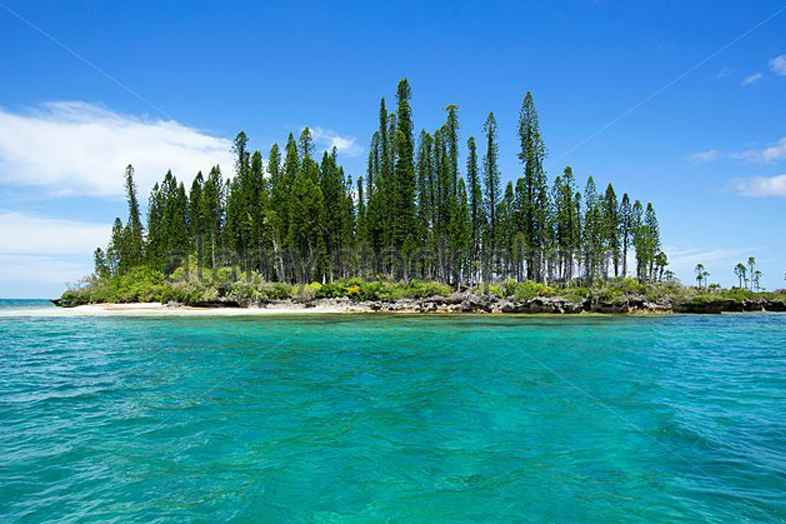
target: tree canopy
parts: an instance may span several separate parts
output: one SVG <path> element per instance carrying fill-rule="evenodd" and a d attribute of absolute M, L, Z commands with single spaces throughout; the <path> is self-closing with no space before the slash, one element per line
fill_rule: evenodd
<path fill-rule="evenodd" d="M 444 122 L 432 130 L 423 129 L 416 134 L 411 102 L 413 89 L 405 78 L 395 92 L 395 112 L 390 112 L 383 97 L 379 104 L 377 129 L 371 137 L 366 171 L 354 181 L 340 165 L 337 149 L 317 152 L 310 129 L 305 127 L 296 139 L 291 133 L 282 147 L 273 144 L 265 158 L 260 151 L 251 151 L 246 133 L 240 131 L 234 142 L 234 174 L 225 178 L 219 166 L 212 167 L 206 176 L 198 172 L 188 187 L 170 171 L 152 189 L 147 202 L 147 224 L 142 223 L 132 165 L 123 174 L 129 210 L 125 224 L 117 217 L 108 247 L 94 252 L 97 276 L 123 275 L 140 265 L 167 274 L 185 266 L 200 275 L 202 270 L 230 267 L 257 274 L 267 281 L 291 283 L 326 282 L 349 277 L 403 279 L 421 278 L 456 285 L 512 279 L 552 284 L 593 281 L 629 275 L 629 258 L 635 257 L 635 276 L 644 283 L 662 279 L 668 260 L 662 251 L 658 222 L 653 205 L 624 195 L 619 199 L 611 183 L 601 192 L 590 175 L 581 192 L 572 168 L 568 166 L 550 182 L 544 166 L 547 150 L 533 96 L 527 91 L 520 109 L 518 125 L 520 176 L 503 184 L 495 113 L 489 112 L 483 127 L 466 138 L 466 152 L 461 152 L 459 106 L 446 105 Z M 740 282 L 754 272 L 740 264 Z"/>

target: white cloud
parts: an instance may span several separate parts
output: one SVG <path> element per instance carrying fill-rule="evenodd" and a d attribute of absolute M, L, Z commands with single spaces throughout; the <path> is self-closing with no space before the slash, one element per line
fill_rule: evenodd
<path fill-rule="evenodd" d="M 760 72 L 757 72 L 744 78 L 741 84 L 743 86 L 748 86 L 756 83 L 763 79 L 764 75 Z"/>
<path fill-rule="evenodd" d="M 760 162 L 772 162 L 786 158 L 786 137 L 782 137 L 779 141 L 772 145 L 761 149 L 750 149 L 736 153 L 731 153 L 730 156 L 735 159 L 750 160 Z"/>
<path fill-rule="evenodd" d="M 111 225 L 77 221 L 55 219 L 38 217 L 16 212 L 8 212 L 0 214 L 0 254 L 5 255 L 12 254 L 16 255 L 21 254 L 29 255 L 34 254 L 79 254 L 92 253 L 97 246 L 103 246 L 108 242 L 111 231 Z"/>
<path fill-rule="evenodd" d="M 35 297 L 57 296 L 63 292 L 67 283 L 73 283 L 92 272 L 94 268 L 83 261 L 68 260 L 42 255 L 16 255 L 0 254 L 0 267 L 4 268 L 0 274 L 0 283 L 4 284 L 2 288 L 3 292 L 2 296 Z"/>
<path fill-rule="evenodd" d="M 0 181 L 12 185 L 41 187 L 54 196 L 83 195 L 104 197 L 122 195 L 122 172 L 129 163 L 134 165 L 140 194 L 145 195 L 154 182 L 160 180 L 169 168 L 179 178 L 190 179 L 200 170 L 207 171 L 212 165 L 220 164 L 226 174 L 230 174 L 232 162 L 231 140 L 212 136 L 173 121 L 165 121 L 120 114 L 100 106 L 83 102 L 51 102 L 27 113 L 14 113 L 0 108 Z"/>
<path fill-rule="evenodd" d="M 782 76 L 786 76 L 786 54 L 782 54 L 774 58 L 769 61 L 769 65 L 772 71 L 777 75 Z"/>
<path fill-rule="evenodd" d="M 315 143 L 323 146 L 323 149 L 328 151 L 335 147 L 338 153 L 351 157 L 357 157 L 363 154 L 363 148 L 356 143 L 356 137 L 344 137 L 332 130 L 319 127 L 309 128 Z"/>
<path fill-rule="evenodd" d="M 669 269 L 677 271 L 692 270 L 698 263 L 707 264 L 712 262 L 729 260 L 752 251 L 748 248 L 746 249 L 714 249 L 710 250 L 694 249 L 686 249 L 682 250 L 672 249 L 665 249 L 668 255 L 669 261 Z"/>
<path fill-rule="evenodd" d="M 689 155 L 688 158 L 693 161 L 704 162 L 709 162 L 723 159 L 742 160 L 765 163 L 769 163 L 781 160 L 786 158 L 786 137 L 783 137 L 775 143 L 769 146 L 759 149 L 748 149 L 743 151 L 733 152 L 726 152 L 715 149 L 697 152 Z"/>
<path fill-rule="evenodd" d="M 770 177 L 762 177 L 760 176 L 734 181 L 733 185 L 738 193 L 743 196 L 756 197 L 786 197 L 786 174 L 783 174 Z"/>
<path fill-rule="evenodd" d="M 762 161 L 768 162 L 784 158 L 786 158 L 786 137 L 783 137 L 777 144 L 768 147 L 761 151 L 761 155 L 760 156 Z"/>
<path fill-rule="evenodd" d="M 109 239 L 111 229 L 109 225 L 78 221 L 45 218 L 16 212 L 2 212 L 0 218 L 0 296 L 56 296 L 63 292 L 65 282 L 75 282 L 92 271 L 92 252 L 98 246 L 105 246 Z"/>
<path fill-rule="evenodd" d="M 724 78 L 730 76 L 734 71 L 730 67 L 726 66 L 725 66 L 717 73 L 717 78 Z"/>
<path fill-rule="evenodd" d="M 715 149 L 711 150 L 703 151 L 691 154 L 689 158 L 692 160 L 702 162 L 709 162 L 717 160 L 720 155 L 720 151 Z"/>

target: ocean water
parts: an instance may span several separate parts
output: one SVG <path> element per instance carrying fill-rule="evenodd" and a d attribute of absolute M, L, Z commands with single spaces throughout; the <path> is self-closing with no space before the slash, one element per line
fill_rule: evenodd
<path fill-rule="evenodd" d="M 14 317 L 0 313 L 0 523 L 183 523 L 188 522 L 275 523 L 786 523 L 786 315 L 766 314 L 707 316 L 615 317 L 412 316 L 332 315 L 254 318 Z"/>

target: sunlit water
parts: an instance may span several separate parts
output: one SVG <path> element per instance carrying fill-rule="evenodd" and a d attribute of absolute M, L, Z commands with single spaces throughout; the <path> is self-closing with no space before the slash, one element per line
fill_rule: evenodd
<path fill-rule="evenodd" d="M 159 523 L 208 522 L 271 523 L 664 523 L 668 522 L 757 523 L 786 522 L 786 316 L 777 314 L 644 317 L 378 316 L 366 315 L 235 318 L 19 318 L 0 314 L 0 523 L 76 522 Z"/>

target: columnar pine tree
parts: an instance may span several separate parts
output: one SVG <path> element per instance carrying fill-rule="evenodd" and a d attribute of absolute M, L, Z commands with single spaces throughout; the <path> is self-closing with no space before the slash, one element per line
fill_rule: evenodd
<path fill-rule="evenodd" d="M 112 229 L 109 245 L 107 249 L 107 264 L 109 271 L 112 275 L 117 275 L 122 274 L 123 266 L 123 262 L 122 258 L 124 251 L 123 225 L 120 218 L 116 216 Z"/>
<path fill-rule="evenodd" d="M 188 210 L 188 214 L 189 236 L 192 243 L 191 249 L 196 255 L 197 271 L 200 279 L 202 276 L 202 269 L 204 266 L 204 250 L 205 222 L 203 214 L 202 194 L 204 182 L 203 176 L 201 171 L 199 171 L 192 184 L 189 195 Z"/>
<path fill-rule="evenodd" d="M 654 281 L 656 276 L 655 271 L 657 254 L 659 254 L 661 245 L 660 240 L 659 224 L 652 204 L 648 203 L 644 214 L 643 229 L 644 255 L 645 253 L 645 278 L 650 281 Z"/>
<path fill-rule="evenodd" d="M 94 252 L 94 272 L 97 277 L 102 278 L 108 278 L 111 274 L 107 260 L 104 252 L 99 246 Z"/>
<path fill-rule="evenodd" d="M 221 248 L 221 233 L 224 223 L 224 204 L 223 200 L 224 188 L 224 181 L 219 166 L 214 166 L 211 170 L 208 177 L 203 186 L 201 196 L 201 200 L 203 227 L 205 238 L 205 260 L 214 271 L 218 266 L 218 259 Z"/>
<path fill-rule="evenodd" d="M 583 228 L 583 250 L 585 275 L 590 284 L 601 275 L 601 270 L 605 261 L 603 211 L 602 206 L 593 177 L 589 176 L 585 191 L 585 208 Z"/>
<path fill-rule="evenodd" d="M 635 235 L 635 231 L 633 221 L 633 212 L 628 194 L 624 193 L 620 206 L 619 213 L 619 230 L 618 234 L 620 238 L 621 244 L 622 276 L 627 278 L 627 267 L 628 251 Z"/>
<path fill-rule="evenodd" d="M 646 232 L 643 227 L 643 207 L 640 201 L 636 200 L 632 206 L 631 215 L 631 223 L 633 234 L 633 244 L 636 256 L 636 278 L 641 281 L 645 280 L 646 257 Z"/>
<path fill-rule="evenodd" d="M 453 272 L 453 284 L 457 286 L 461 283 L 463 278 L 467 276 L 469 270 L 468 257 L 471 239 L 471 228 L 469 207 L 465 184 L 463 178 L 460 178 L 457 184 L 457 198 L 452 200 L 453 203 L 452 207 L 450 227 L 450 251 L 453 257 L 452 264 Z"/>
<path fill-rule="evenodd" d="M 273 144 L 265 163 L 259 150 L 252 153 L 247 135 L 240 131 L 234 142 L 234 175 L 225 180 L 218 165 L 205 178 L 200 171 L 189 184 L 190 190 L 169 171 L 149 192 L 146 227 L 142 224 L 132 166 L 125 170 L 128 221 L 115 220 L 109 245 L 94 252 L 96 276 L 114 279 L 141 265 L 168 275 L 178 270 L 187 276 L 194 267 L 200 277 L 204 268 L 241 270 L 248 276 L 287 283 L 324 282 L 354 276 L 406 279 L 418 276 L 456 285 L 506 278 L 525 279 L 566 286 L 583 276 L 586 284 L 628 272 L 628 248 L 636 250 L 636 275 L 642 282 L 663 280 L 669 260 L 661 249 L 658 222 L 652 204 L 645 206 L 624 194 L 620 203 L 611 183 L 600 196 L 591 176 L 581 197 L 572 168 L 566 167 L 549 188 L 544 167 L 546 152 L 532 95 L 527 92 L 519 114 L 518 133 L 522 176 L 503 185 L 500 174 L 496 119 L 490 111 L 485 122 L 482 161 L 474 137 L 467 138 L 466 178 L 460 172 L 458 107 L 449 104 L 446 120 L 431 134 L 423 130 L 415 141 L 409 82 L 404 78 L 396 90 L 396 113 L 388 113 L 384 97 L 379 103 L 378 128 L 371 139 L 366 171 L 354 184 L 339 162 L 337 149 L 318 152 L 311 131 L 305 127 L 297 139 L 290 133 L 283 151 Z M 205 270 L 212 279 L 227 273 Z M 757 274 L 753 260 L 745 273 Z"/>
<path fill-rule="evenodd" d="M 411 90 L 407 80 L 403 79 L 398 86 L 396 98 L 398 103 L 395 148 L 395 195 L 394 199 L 396 208 L 394 215 L 396 220 L 394 236 L 394 246 L 399 250 L 403 250 L 405 257 L 411 255 L 415 247 L 416 231 L 416 183 L 414 165 L 414 145 L 412 116 L 409 101 L 411 97 Z"/>
<path fill-rule="evenodd" d="M 125 239 L 124 265 L 128 268 L 136 266 L 143 262 L 143 227 L 141 221 L 139 208 L 136 191 L 136 185 L 134 181 L 134 166 L 128 165 L 125 171 L 124 178 L 129 214 L 124 233 Z"/>
<path fill-rule="evenodd" d="M 612 184 L 608 184 L 604 196 L 602 205 L 603 211 L 603 234 L 605 238 L 607 257 L 612 263 L 615 278 L 619 276 L 620 256 L 620 237 L 619 239 L 620 230 L 619 203 Z"/>
<path fill-rule="evenodd" d="M 558 263 L 562 280 L 566 282 L 572 279 L 576 252 L 580 245 L 581 235 L 579 220 L 580 209 L 576 202 L 576 182 L 570 166 L 566 167 L 562 176 L 558 176 L 555 180 L 552 200 L 554 208 L 555 222 L 556 247 L 559 259 Z"/>
<path fill-rule="evenodd" d="M 483 173 L 485 185 L 485 204 L 489 221 L 489 231 L 488 248 L 487 253 L 493 257 L 493 253 L 497 248 L 497 234 L 498 224 L 496 211 L 500 198 L 500 174 L 498 164 L 497 125 L 492 111 L 489 114 L 484 125 L 484 131 L 486 138 L 486 152 L 483 159 Z"/>
<path fill-rule="evenodd" d="M 469 137 L 468 141 L 467 176 L 469 199 L 471 231 L 470 254 L 471 262 L 473 273 L 473 278 L 479 276 L 474 273 L 480 269 L 480 255 L 482 244 L 482 235 L 485 225 L 485 217 L 483 201 L 483 193 L 481 177 L 478 165 L 478 160 L 475 141 L 474 137 Z"/>
<path fill-rule="evenodd" d="M 458 134 L 459 125 L 458 118 L 458 105 L 448 105 L 445 109 L 448 113 L 447 121 L 445 125 L 445 139 L 448 152 L 450 180 L 449 181 L 450 185 L 449 190 L 450 195 L 455 198 L 457 191 L 457 187 L 459 175 L 458 158 L 459 141 Z"/>
<path fill-rule="evenodd" d="M 548 205 L 547 198 L 547 182 L 543 164 L 546 152 L 540 133 L 539 119 L 531 93 L 527 92 L 523 102 L 519 117 L 519 127 L 518 131 L 520 143 L 519 161 L 524 165 L 523 183 L 521 187 L 521 203 L 522 225 L 527 253 L 527 278 L 533 280 L 542 280 L 541 270 L 542 258 L 546 241 L 545 237 Z"/>

